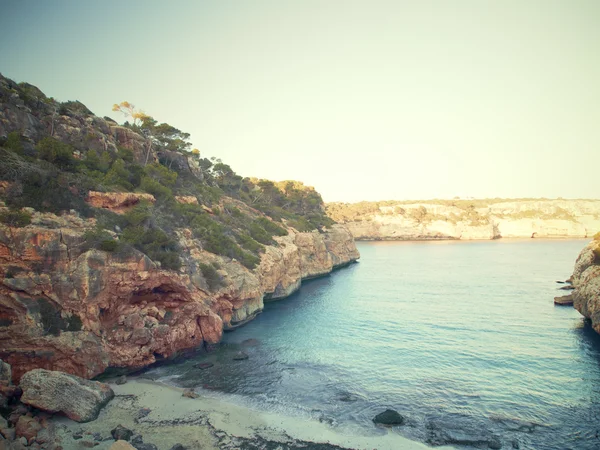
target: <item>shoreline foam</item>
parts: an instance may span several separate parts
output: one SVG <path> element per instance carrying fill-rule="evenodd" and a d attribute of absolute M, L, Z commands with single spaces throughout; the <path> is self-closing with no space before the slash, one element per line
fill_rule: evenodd
<path fill-rule="evenodd" d="M 131 379 L 124 385 L 111 384 L 116 396 L 100 414 L 97 420 L 88 423 L 80 424 L 63 417 L 56 417 L 52 419 L 62 440 L 62 449 L 81 449 L 84 441 L 94 441 L 94 433 L 102 439 L 94 448 L 98 450 L 108 449 L 113 442 L 110 431 L 119 424 L 143 436 L 144 442 L 155 444 L 159 450 L 168 450 L 178 442 L 189 449 L 258 448 L 274 443 L 281 443 L 283 448 L 297 448 L 310 443 L 310 447 L 324 449 L 346 448 L 355 449 L 406 450 L 431 448 L 424 444 L 410 440 L 390 430 L 383 436 L 367 436 L 342 434 L 319 422 L 257 411 L 249 408 L 202 395 L 195 399 L 182 397 L 183 389 L 147 380 Z M 145 408 L 150 409 L 148 416 L 139 418 L 139 412 Z M 83 438 L 77 441 L 72 437 L 82 431 Z M 441 449 L 448 449 L 453 447 L 437 447 Z"/>

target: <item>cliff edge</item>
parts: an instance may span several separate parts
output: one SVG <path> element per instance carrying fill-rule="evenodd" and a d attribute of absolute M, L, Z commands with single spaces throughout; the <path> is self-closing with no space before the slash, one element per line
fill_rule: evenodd
<path fill-rule="evenodd" d="M 580 253 L 576 261 L 572 278 L 572 282 L 575 289 L 573 292 L 573 306 L 585 317 L 591 321 L 592 326 L 596 332 L 600 333 L 600 238 L 595 238 Z"/>

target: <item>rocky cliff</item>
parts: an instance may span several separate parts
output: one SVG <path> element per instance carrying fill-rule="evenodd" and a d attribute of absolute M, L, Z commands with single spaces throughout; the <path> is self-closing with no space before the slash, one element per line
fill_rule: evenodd
<path fill-rule="evenodd" d="M 403 202 L 390 202 L 347 204 L 336 203 L 327 205 L 328 214 L 335 220 L 346 225 L 355 238 L 361 240 L 389 240 L 482 239 L 546 237 L 551 238 L 571 237 L 576 238 L 593 236 L 600 228 L 600 200 L 458 200 L 454 201 L 437 201 L 415 203 Z"/>
<path fill-rule="evenodd" d="M 600 239 L 595 239 L 586 246 L 579 255 L 576 261 L 572 278 L 572 282 L 575 289 L 573 292 L 573 306 L 585 317 L 590 320 L 594 330 L 600 333 Z"/>
<path fill-rule="evenodd" d="M 188 350 L 219 342 L 223 331 L 245 324 L 263 310 L 264 301 L 284 298 L 299 288 L 302 280 L 323 275 L 360 258 L 350 231 L 325 216 L 322 199 L 314 189 L 292 181 L 279 183 L 239 177 L 227 164 L 200 158 L 199 152 L 189 152 L 188 134 L 147 117 L 142 125 L 118 124 L 110 118 L 99 118 L 79 102 L 58 102 L 28 83 L 16 83 L 0 75 L 0 284 L 0 358 L 12 364 L 14 381 L 33 368 L 59 370 L 90 379 L 109 368 L 137 369 Z"/>
<path fill-rule="evenodd" d="M 282 298 L 298 289 L 303 279 L 326 274 L 336 267 L 355 261 L 359 256 L 350 234 L 343 226 L 335 225 L 328 231 L 299 233 L 292 230 L 289 235 L 277 238 L 278 245 L 268 247 L 257 269 L 249 270 L 237 261 L 201 250 L 201 244 L 187 229 L 179 232 L 185 264 L 178 272 L 162 270 L 145 255 L 133 249 L 118 253 L 85 248 L 84 232 L 95 226 L 95 219 L 85 220 L 70 214 L 61 216 L 33 212 L 32 224 L 17 229 L 0 224 L 0 358 L 11 363 L 15 380 L 33 367 L 64 371 L 87 378 L 100 374 L 109 367 L 140 368 L 188 349 L 219 341 L 223 330 L 232 328 L 251 319 L 263 309 L 263 298 L 271 300 Z M 199 267 L 199 263 L 219 265 L 219 287 L 211 290 Z"/>

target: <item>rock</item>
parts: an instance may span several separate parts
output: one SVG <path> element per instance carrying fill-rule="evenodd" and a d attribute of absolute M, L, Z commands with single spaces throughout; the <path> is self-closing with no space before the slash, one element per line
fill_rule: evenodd
<path fill-rule="evenodd" d="M 204 370 L 214 366 L 214 363 L 209 362 L 205 362 L 203 363 L 199 363 L 194 365 L 193 367 L 196 368 Z"/>
<path fill-rule="evenodd" d="M 147 416 L 151 413 L 151 409 L 147 408 L 142 408 L 138 410 L 138 411 L 135 418 L 136 421 L 143 418 Z"/>
<path fill-rule="evenodd" d="M 79 446 L 86 448 L 92 448 L 99 445 L 99 443 L 100 442 L 83 440 L 79 442 Z"/>
<path fill-rule="evenodd" d="M 492 436 L 488 443 L 488 447 L 491 449 L 496 450 L 498 450 L 502 448 L 502 443 L 499 437 L 494 435 L 495 436 Z"/>
<path fill-rule="evenodd" d="M 117 385 L 122 385 L 127 383 L 127 377 L 124 375 L 123 375 L 118 378 L 117 379 L 115 382 Z"/>
<path fill-rule="evenodd" d="M 574 290 L 575 288 L 575 287 L 571 285 L 566 285 L 568 286 L 563 286 L 558 289 L 560 290 Z"/>
<path fill-rule="evenodd" d="M 0 435 L 7 439 L 11 441 L 15 439 L 15 430 L 14 428 L 10 428 L 8 422 L 4 417 L 0 416 Z"/>
<path fill-rule="evenodd" d="M 185 388 L 182 394 L 183 398 L 184 397 L 195 399 L 199 397 L 199 396 L 194 390 L 190 388 Z"/>
<path fill-rule="evenodd" d="M 133 435 L 133 431 L 126 428 L 121 425 L 119 425 L 112 430 L 111 431 L 111 436 L 117 441 L 121 440 L 125 441 L 129 441 L 131 439 Z"/>
<path fill-rule="evenodd" d="M 29 408 L 25 405 L 21 404 L 19 404 L 11 413 L 8 418 L 8 420 L 11 424 L 15 425 L 17 422 L 20 416 L 27 414 L 29 412 Z"/>
<path fill-rule="evenodd" d="M 554 302 L 556 305 L 567 306 L 573 305 L 574 301 L 572 293 L 568 295 L 558 297 L 554 297 Z"/>
<path fill-rule="evenodd" d="M 27 440 L 28 444 L 32 443 L 35 439 L 38 433 L 42 428 L 41 424 L 33 417 L 25 416 L 21 416 L 16 424 L 15 431 L 17 437 L 23 437 Z"/>
<path fill-rule="evenodd" d="M 517 439 L 513 439 L 511 443 L 512 444 L 512 448 L 515 449 L 520 449 L 520 445 L 518 440 Z"/>
<path fill-rule="evenodd" d="M 75 376 L 59 372 L 42 369 L 35 369 L 25 374 L 21 379 L 20 386 L 23 390 L 21 402 L 52 413 L 61 412 L 71 419 L 81 423 L 96 419 L 100 411 L 114 396 L 112 389 L 106 384 L 94 381 L 85 380 Z"/>
<path fill-rule="evenodd" d="M 373 422 L 378 424 L 387 425 L 402 425 L 406 419 L 395 410 L 387 409 L 387 410 L 377 415 L 373 418 Z"/>
<path fill-rule="evenodd" d="M 155 197 L 151 194 L 137 193 L 104 192 L 103 192 L 89 191 L 86 201 L 89 205 L 98 208 L 108 209 L 108 210 L 118 214 L 122 214 L 128 211 L 141 202 L 144 201 L 155 203 L 156 201 Z"/>
<path fill-rule="evenodd" d="M 244 352 L 241 351 L 237 353 L 237 354 L 233 356 L 233 360 L 245 360 L 249 359 L 249 355 Z"/>
<path fill-rule="evenodd" d="M 11 365 L 7 363 L 0 359 L 0 384 L 7 386 L 12 384 L 12 374 Z"/>
<path fill-rule="evenodd" d="M 135 450 L 135 447 L 123 440 L 117 440 L 116 442 L 112 444 L 109 448 L 109 450 Z"/>
<path fill-rule="evenodd" d="M 157 446 L 153 444 L 149 443 L 142 443 L 138 444 L 134 444 L 133 446 L 138 450 L 158 450 Z"/>
<path fill-rule="evenodd" d="M 178 443 L 173 446 L 172 446 L 170 450 L 187 450 L 187 448 L 181 444 L 179 443 Z"/>

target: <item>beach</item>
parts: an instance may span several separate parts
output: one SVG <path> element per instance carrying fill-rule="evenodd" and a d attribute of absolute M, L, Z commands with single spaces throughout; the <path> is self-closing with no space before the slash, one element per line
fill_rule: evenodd
<path fill-rule="evenodd" d="M 342 435 L 324 423 L 265 413 L 204 396 L 199 392 L 198 398 L 184 398 L 182 389 L 143 379 L 131 379 L 124 385 L 111 384 L 116 396 L 102 411 L 96 420 L 86 423 L 76 423 L 65 417 L 55 416 L 52 420 L 65 450 L 86 448 L 107 449 L 115 442 L 110 431 L 120 425 L 143 437 L 144 444 L 154 444 L 160 450 L 169 450 L 176 444 L 181 444 L 188 449 L 291 449 L 295 448 L 326 449 L 348 448 L 357 449 L 380 449 L 413 450 L 431 448 L 423 444 L 411 441 L 397 434 L 392 430 L 381 436 Z"/>

